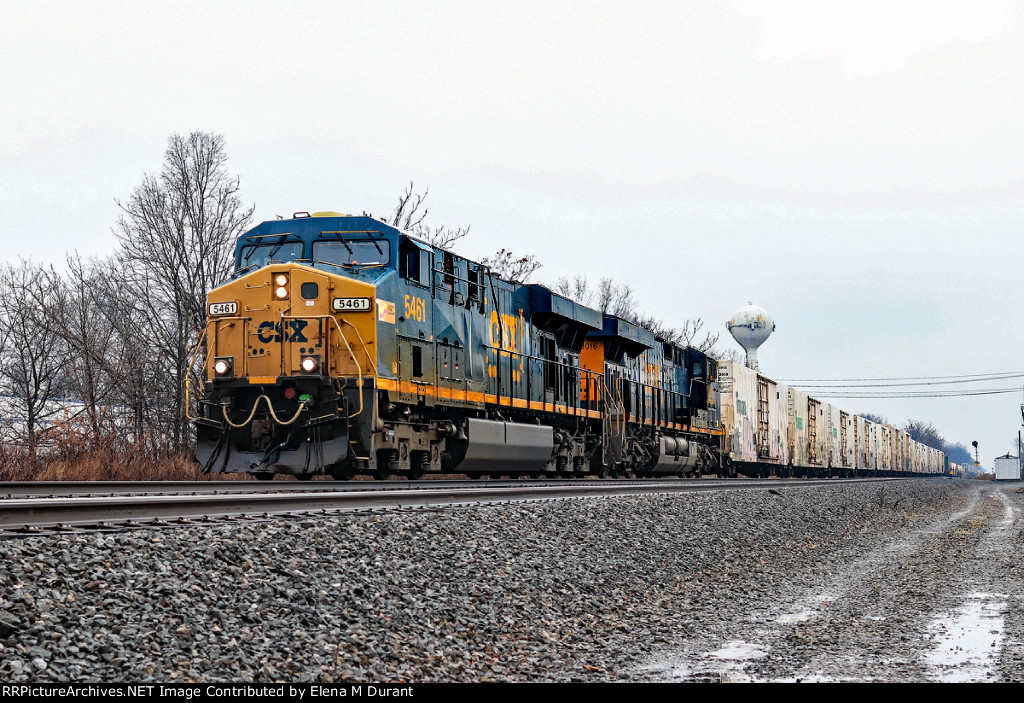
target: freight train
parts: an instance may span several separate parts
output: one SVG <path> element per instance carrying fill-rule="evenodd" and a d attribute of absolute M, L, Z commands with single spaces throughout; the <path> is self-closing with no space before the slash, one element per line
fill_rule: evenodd
<path fill-rule="evenodd" d="M 381 480 L 395 474 L 416 480 L 428 473 L 456 473 L 471 476 L 603 477 L 731 475 L 935 475 L 949 471 L 944 456 L 889 426 L 869 422 L 731 362 L 719 362 L 698 349 L 669 342 L 624 319 L 594 310 L 540 285 L 505 281 L 484 265 L 436 247 L 373 217 L 324 212 L 265 222 L 237 238 L 233 279 L 208 293 L 208 321 L 192 364 L 201 370 L 202 390 L 185 389 L 196 401 L 197 460 L 207 471 L 251 474 L 263 480 L 282 472 L 305 480 L 322 473 L 343 481 L 365 473 Z"/>

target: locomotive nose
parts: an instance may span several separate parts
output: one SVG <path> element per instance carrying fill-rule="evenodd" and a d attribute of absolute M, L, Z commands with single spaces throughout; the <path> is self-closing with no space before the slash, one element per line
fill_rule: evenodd
<path fill-rule="evenodd" d="M 199 425 L 197 456 L 213 470 L 258 473 L 270 471 L 308 475 L 345 460 L 353 451 L 354 436 L 365 436 L 363 444 L 369 444 L 368 430 L 374 426 L 377 338 L 374 285 L 298 264 L 268 266 L 230 282 L 210 293 L 210 318 L 207 330 L 206 396 Z M 225 445 L 232 451 L 217 450 Z"/>

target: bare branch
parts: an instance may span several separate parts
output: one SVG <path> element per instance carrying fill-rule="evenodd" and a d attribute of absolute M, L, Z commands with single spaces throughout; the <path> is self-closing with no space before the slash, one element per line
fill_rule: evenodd
<path fill-rule="evenodd" d="M 245 207 L 239 197 L 239 178 L 228 175 L 223 136 L 197 132 L 185 138 L 175 134 L 170 138 L 160 176 L 147 175 L 125 202 L 117 201 L 122 213 L 114 231 L 119 242 L 118 259 L 122 289 L 109 292 L 115 305 L 125 308 L 128 318 L 115 324 L 136 325 L 139 320 L 154 350 L 159 351 L 169 375 L 163 378 L 175 416 L 167 427 L 179 447 L 191 431 L 184 417 L 183 378 L 188 374 L 189 340 L 194 340 L 206 319 L 206 292 L 222 283 L 232 272 L 234 242 L 250 225 L 255 206 Z M 123 290 L 135 291 L 136 300 L 123 299 Z"/>
<path fill-rule="evenodd" d="M 519 257 L 514 256 L 512 252 L 503 248 L 492 257 L 485 257 L 480 263 L 490 268 L 493 273 L 502 279 L 518 283 L 526 283 L 529 279 L 542 265 L 534 256 L 530 255 Z"/>
<path fill-rule="evenodd" d="M 429 211 L 425 206 L 420 210 L 429 192 L 429 188 L 421 194 L 415 194 L 413 189 L 415 184 L 411 181 L 398 200 L 398 203 L 392 216 L 391 223 L 398 228 L 412 232 L 421 226 Z"/>
<path fill-rule="evenodd" d="M 632 287 L 627 284 L 618 285 L 609 277 L 602 278 L 596 288 L 591 288 L 585 276 L 578 275 L 571 281 L 565 278 L 559 279 L 553 288 L 556 292 L 580 303 L 597 309 L 603 314 L 611 314 L 631 322 L 654 333 L 656 337 L 675 344 L 693 346 L 702 351 L 710 353 L 719 338 L 719 334 L 707 332 L 701 341 L 695 342 L 704 325 L 702 318 L 692 318 L 684 321 L 682 327 L 676 328 L 655 317 L 644 315 Z"/>
<path fill-rule="evenodd" d="M 391 224 L 413 234 L 434 246 L 440 248 L 448 248 L 456 241 L 468 235 L 470 231 L 470 226 L 455 228 L 445 226 L 431 227 L 423 223 L 429 211 L 424 205 L 429 192 L 429 188 L 421 194 L 414 193 L 414 185 L 411 181 L 399 198 L 391 219 Z"/>

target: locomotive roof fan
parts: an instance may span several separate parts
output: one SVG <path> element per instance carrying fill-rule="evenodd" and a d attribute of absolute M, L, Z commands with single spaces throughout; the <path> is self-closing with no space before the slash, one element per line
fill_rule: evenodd
<path fill-rule="evenodd" d="M 758 371 L 757 350 L 768 338 L 775 328 L 775 324 L 770 315 L 762 308 L 749 302 L 748 305 L 741 307 L 727 323 L 727 327 L 734 338 L 746 351 L 746 357 L 745 366 Z"/>

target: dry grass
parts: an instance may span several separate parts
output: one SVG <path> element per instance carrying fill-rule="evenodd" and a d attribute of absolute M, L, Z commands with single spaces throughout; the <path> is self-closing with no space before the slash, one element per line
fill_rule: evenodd
<path fill-rule="evenodd" d="M 167 481 L 208 480 L 216 476 L 203 474 L 199 466 L 184 456 L 173 456 L 156 459 L 135 458 L 127 459 L 107 451 L 101 450 L 93 454 L 89 454 L 69 460 L 46 461 L 31 480 L 48 481 Z"/>
<path fill-rule="evenodd" d="M 226 478 L 248 479 L 248 476 L 205 474 L 192 458 L 191 452 L 176 450 L 167 442 L 150 436 L 131 444 L 124 443 L 123 438 L 107 436 L 95 441 L 80 423 L 68 421 L 54 424 L 45 437 L 45 443 L 33 454 L 23 446 L 0 443 L 0 481 L 183 481 L 222 480 Z"/>
<path fill-rule="evenodd" d="M 72 457 L 38 457 L 34 459 L 22 456 L 5 456 L 0 463 L 0 480 L 9 481 L 157 481 L 222 480 L 232 478 L 248 479 L 238 475 L 204 474 L 199 466 L 187 456 L 173 455 L 156 458 L 143 455 L 127 456 L 104 448 Z"/>
<path fill-rule="evenodd" d="M 197 481 L 220 480 L 256 480 L 252 476 L 241 474 L 204 473 L 194 461 L 190 451 L 176 451 L 165 441 L 148 436 L 133 444 L 125 444 L 122 438 L 110 436 L 95 441 L 81 423 L 73 420 L 55 424 L 50 430 L 43 445 L 33 455 L 22 446 L 0 443 L 0 481 Z M 425 479 L 440 480 L 463 479 L 464 475 L 442 474 L 428 474 Z M 291 476 L 279 475 L 277 480 L 294 480 Z M 371 476 L 358 476 L 355 480 L 371 480 Z M 332 480 L 330 476 L 315 476 L 320 480 Z M 392 480 L 406 480 L 401 476 L 391 476 Z"/>
<path fill-rule="evenodd" d="M 222 480 L 256 480 L 252 476 L 244 474 L 203 473 L 190 454 L 176 453 L 165 450 L 157 452 L 137 447 L 122 447 L 104 446 L 89 448 L 64 446 L 61 450 L 52 449 L 33 458 L 22 451 L 0 444 L 0 481 L 199 481 Z M 442 480 L 461 479 L 465 476 L 446 474 L 425 475 L 425 479 Z M 279 475 L 276 480 L 294 480 L 291 476 Z M 314 476 L 318 480 L 332 480 L 330 476 Z M 371 476 L 358 476 L 355 480 L 372 480 Z M 392 476 L 392 480 L 405 480 L 404 477 Z"/>

